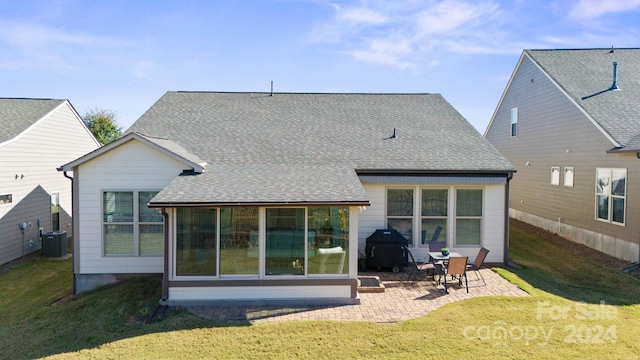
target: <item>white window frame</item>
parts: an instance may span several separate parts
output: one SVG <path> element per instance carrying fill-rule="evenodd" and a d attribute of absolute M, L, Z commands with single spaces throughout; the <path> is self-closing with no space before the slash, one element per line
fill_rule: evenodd
<path fill-rule="evenodd" d="M 574 185 L 575 168 L 573 167 L 564 167 L 564 178 L 563 185 L 566 187 L 573 187 Z"/>
<path fill-rule="evenodd" d="M 596 168 L 595 185 L 595 202 L 594 215 L 596 220 L 603 222 L 621 226 L 625 226 L 627 213 L 626 209 L 627 203 L 626 194 L 627 196 L 628 174 L 628 169 L 624 168 Z M 625 181 L 624 188 L 624 195 L 613 195 L 611 189 L 613 181 L 613 172 L 624 172 L 624 177 Z M 624 202 L 623 211 L 623 217 L 622 222 L 614 221 L 613 218 L 613 199 L 620 199 Z M 607 220 L 599 217 L 598 216 L 598 199 L 603 196 L 608 198 Z M 599 172 L 609 172 L 609 184 L 604 184 L 603 193 L 598 193 L 598 176 Z M 608 188 L 608 192 L 604 190 Z"/>
<path fill-rule="evenodd" d="M 485 200 L 486 193 L 486 189 L 482 187 L 453 187 L 453 208 L 451 211 L 451 216 L 452 222 L 451 226 L 453 230 L 453 242 L 454 246 L 459 247 L 470 247 L 475 248 L 483 246 L 484 242 L 484 227 L 486 208 L 486 198 Z M 457 216 L 457 202 L 458 190 L 480 190 L 482 193 L 481 215 L 477 216 Z M 478 244 L 458 244 L 456 240 L 457 238 L 456 232 L 457 224 L 457 219 L 476 219 L 480 220 L 480 238 Z"/>
<path fill-rule="evenodd" d="M 451 187 L 425 187 L 423 186 L 418 189 L 419 193 L 418 197 L 419 231 L 419 238 L 418 245 L 422 247 L 429 247 L 429 238 L 425 238 L 425 244 L 422 243 L 422 221 L 425 219 L 445 219 L 445 226 L 442 230 L 443 234 L 447 234 L 448 227 L 451 221 Z M 447 197 L 447 214 L 443 216 L 432 216 L 434 215 L 426 216 L 422 216 L 422 198 L 423 190 L 442 190 L 446 191 Z M 437 242 L 438 241 L 442 241 L 443 238 L 438 238 Z M 445 243 L 446 242 L 447 238 L 444 238 Z M 414 229 L 416 228 L 414 225 Z"/>
<path fill-rule="evenodd" d="M 421 190 L 415 186 L 393 186 L 385 188 L 385 210 L 384 208 L 385 225 L 388 229 L 389 225 L 389 219 L 411 219 L 411 229 L 412 233 L 410 239 L 407 239 L 409 248 L 414 246 L 414 239 L 416 235 L 416 219 L 420 217 L 416 213 L 416 208 L 419 208 L 416 198 L 416 193 Z M 392 215 L 388 215 L 389 199 L 389 190 L 412 190 L 412 216 Z"/>
<path fill-rule="evenodd" d="M 560 184 L 560 167 L 558 166 L 552 166 L 550 175 L 551 175 L 550 181 L 551 185 L 559 186 Z"/>
<path fill-rule="evenodd" d="M 102 253 L 104 257 L 162 257 L 163 253 L 155 254 L 140 254 L 140 225 L 155 225 L 162 224 L 164 223 L 152 222 L 141 222 L 139 219 L 139 192 L 158 192 L 161 190 L 150 189 L 138 189 L 134 190 L 128 189 L 110 189 L 101 191 L 101 199 L 100 206 L 102 245 Z M 104 198 L 105 194 L 111 192 L 129 192 L 133 193 L 133 222 L 113 222 L 105 221 L 104 216 L 105 212 L 104 205 Z M 133 254 L 108 254 L 106 251 L 105 225 L 133 225 Z"/>

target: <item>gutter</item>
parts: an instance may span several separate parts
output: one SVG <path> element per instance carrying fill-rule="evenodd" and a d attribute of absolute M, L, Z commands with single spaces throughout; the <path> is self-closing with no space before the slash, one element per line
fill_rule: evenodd
<path fill-rule="evenodd" d="M 509 211 L 510 201 L 509 203 L 510 195 L 510 181 L 513 177 L 513 173 L 509 173 L 507 177 L 507 181 L 505 187 L 505 213 L 504 218 L 505 216 L 504 223 L 504 251 L 503 255 L 504 259 L 505 266 L 510 266 L 508 261 L 509 237 Z"/>
<path fill-rule="evenodd" d="M 161 212 L 163 216 L 164 220 L 164 245 L 163 268 L 162 291 L 162 297 L 160 303 L 163 304 L 168 300 L 168 281 L 169 263 L 168 259 L 169 253 L 169 231 L 169 227 L 168 214 L 165 209 L 166 208 L 161 208 Z"/>
<path fill-rule="evenodd" d="M 74 213 L 76 209 L 73 207 L 74 201 L 74 178 L 68 175 L 67 171 L 63 171 L 63 176 L 71 181 L 71 198 L 72 208 L 71 225 L 71 229 L 74 231 L 72 244 L 76 245 L 75 244 L 77 234 L 75 232 L 75 214 Z M 72 284 L 72 294 L 75 295 L 77 294 L 76 284 L 75 261 L 75 256 L 76 250 L 74 245 L 72 248 L 71 254 L 72 280 L 71 278 Z M 57 168 L 58 171 L 62 170 L 62 168 Z"/>

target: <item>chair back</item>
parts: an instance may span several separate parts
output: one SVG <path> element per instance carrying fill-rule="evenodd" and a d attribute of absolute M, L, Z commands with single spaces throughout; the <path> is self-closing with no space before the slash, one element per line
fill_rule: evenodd
<path fill-rule="evenodd" d="M 483 247 L 479 250 L 479 252 L 474 262 L 474 266 L 476 269 L 480 269 L 486 257 L 489 252 L 489 250 Z"/>
<path fill-rule="evenodd" d="M 429 244 L 429 251 L 432 252 L 439 252 L 442 248 L 446 247 L 446 242 L 444 241 L 430 241 Z"/>
<path fill-rule="evenodd" d="M 466 266 L 468 258 L 469 257 L 450 257 L 449 260 L 446 273 L 449 275 L 462 275 L 466 274 Z"/>
<path fill-rule="evenodd" d="M 441 232 L 443 228 L 442 226 L 437 226 L 431 239 L 431 241 L 437 241 Z"/>
<path fill-rule="evenodd" d="M 410 258 L 412 263 L 417 267 L 417 264 L 412 253 L 409 249 L 408 247 L 404 246 L 405 251 L 407 252 Z"/>

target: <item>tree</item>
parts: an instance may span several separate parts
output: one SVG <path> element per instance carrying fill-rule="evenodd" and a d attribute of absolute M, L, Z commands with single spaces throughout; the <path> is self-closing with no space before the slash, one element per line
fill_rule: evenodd
<path fill-rule="evenodd" d="M 115 112 L 109 110 L 99 109 L 95 108 L 86 112 L 83 120 L 85 124 L 100 143 L 105 145 L 118 138 L 121 134 L 122 129 L 117 125 Z"/>

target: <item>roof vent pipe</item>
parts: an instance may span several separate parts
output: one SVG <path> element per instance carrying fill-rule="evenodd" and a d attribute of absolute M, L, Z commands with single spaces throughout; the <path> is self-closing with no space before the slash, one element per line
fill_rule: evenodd
<path fill-rule="evenodd" d="M 617 62 L 613 62 L 613 83 L 610 89 L 609 90 L 615 91 L 619 91 L 620 89 L 618 88 L 617 81 Z"/>
<path fill-rule="evenodd" d="M 273 96 L 273 81 L 271 81 L 271 87 L 270 96 Z"/>

